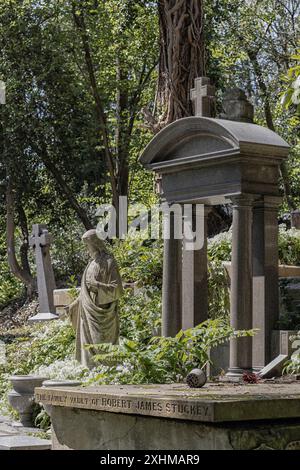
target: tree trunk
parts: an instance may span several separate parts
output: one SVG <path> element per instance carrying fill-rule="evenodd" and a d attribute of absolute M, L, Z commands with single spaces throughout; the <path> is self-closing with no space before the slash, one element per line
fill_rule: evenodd
<path fill-rule="evenodd" d="M 7 220 L 6 227 L 7 243 L 8 263 L 11 271 L 19 280 L 25 284 L 27 292 L 28 297 L 31 297 L 35 289 L 35 281 L 30 272 L 30 268 L 28 271 L 28 266 L 20 266 L 16 256 L 15 241 L 15 200 L 13 188 L 11 178 L 9 178 L 6 193 L 6 200 Z"/>
<path fill-rule="evenodd" d="M 194 86 L 194 79 L 205 75 L 205 54 L 203 0 L 159 0 L 158 5 L 159 10 L 160 32 L 160 56 L 158 90 L 158 96 L 159 106 L 164 112 L 164 124 L 170 123 L 178 119 L 193 115 L 192 105 L 190 98 L 190 91 Z"/>
<path fill-rule="evenodd" d="M 29 233 L 27 219 L 26 214 L 23 207 L 22 202 L 19 200 L 16 205 L 17 212 L 19 221 L 19 225 L 21 229 L 22 235 L 23 240 L 20 249 L 20 258 L 22 269 L 27 272 L 31 275 L 31 270 L 28 258 L 29 248 Z"/>

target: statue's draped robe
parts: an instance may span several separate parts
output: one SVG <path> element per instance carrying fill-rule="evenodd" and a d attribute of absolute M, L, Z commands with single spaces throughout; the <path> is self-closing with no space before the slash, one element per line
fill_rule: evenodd
<path fill-rule="evenodd" d="M 101 253 L 89 263 L 84 272 L 82 280 L 80 294 L 78 299 L 70 305 L 69 313 L 73 327 L 76 331 L 76 359 L 84 365 L 90 368 L 94 366 L 92 358 L 96 353 L 93 349 L 86 349 L 85 345 L 89 345 L 103 343 L 117 344 L 119 339 L 119 331 L 118 300 L 121 296 L 123 291 L 121 278 L 115 260 L 107 253 Z"/>

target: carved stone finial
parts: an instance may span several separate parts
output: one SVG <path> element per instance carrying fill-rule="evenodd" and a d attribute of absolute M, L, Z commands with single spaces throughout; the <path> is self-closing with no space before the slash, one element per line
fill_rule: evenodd
<path fill-rule="evenodd" d="M 254 108 L 252 104 L 248 100 L 245 93 L 242 89 L 236 88 L 227 90 L 225 94 L 222 107 L 224 112 L 220 116 L 221 119 L 243 122 L 253 123 L 254 113 Z"/>
<path fill-rule="evenodd" d="M 213 117 L 215 105 L 215 86 L 211 85 L 209 77 L 201 77 L 195 79 L 195 88 L 191 89 L 190 96 L 191 100 L 194 105 L 194 115 L 196 116 L 209 117 Z"/>

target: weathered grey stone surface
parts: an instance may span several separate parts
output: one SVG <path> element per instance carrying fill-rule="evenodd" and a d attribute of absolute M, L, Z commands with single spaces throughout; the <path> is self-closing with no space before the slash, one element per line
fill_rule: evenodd
<path fill-rule="evenodd" d="M 272 357 L 276 358 L 279 354 L 288 356 L 289 359 L 295 351 L 293 348 L 293 341 L 290 339 L 295 336 L 296 336 L 297 332 L 296 330 L 276 330 L 272 332 Z"/>
<path fill-rule="evenodd" d="M 9 379 L 11 382 L 15 391 L 21 394 L 23 393 L 26 394 L 34 394 L 34 390 L 36 387 L 40 387 L 47 378 L 47 377 L 36 376 L 32 375 L 13 375 L 15 376 L 10 376 Z"/>
<path fill-rule="evenodd" d="M 223 373 L 228 371 L 229 365 L 229 352 L 230 346 L 228 341 L 215 347 L 210 350 L 209 357 L 213 364 L 208 364 L 207 369 L 207 374 L 209 378 L 218 376 Z"/>
<path fill-rule="evenodd" d="M 252 104 L 248 101 L 246 95 L 244 91 L 238 88 L 234 88 L 228 90 L 225 94 L 224 99 L 222 104 L 224 113 L 219 116 L 223 119 L 226 119 L 234 121 L 253 123 L 254 113 L 254 108 Z"/>
<path fill-rule="evenodd" d="M 299 209 L 294 211 L 291 214 L 291 226 L 294 228 L 299 230 L 300 228 L 300 211 Z"/>
<path fill-rule="evenodd" d="M 20 435 L 16 436 L 10 436 L 0 437 L 0 450 L 51 450 L 51 441 L 37 438 L 32 436 L 23 436 Z"/>
<path fill-rule="evenodd" d="M 47 380 L 43 382 L 43 388 L 48 388 L 69 387 L 77 387 L 81 386 L 81 382 L 77 380 L 66 380 L 60 379 L 62 380 Z M 43 406 L 48 415 L 51 417 L 52 411 L 52 405 L 50 405 L 44 404 Z"/>
<path fill-rule="evenodd" d="M 81 409 L 54 407 L 53 415 L 52 438 L 53 450 L 77 449 L 82 450 L 237 450 L 300 449 L 300 421 L 294 422 L 277 422 L 258 424 L 254 423 L 250 424 L 215 425 L 176 420 L 100 412 Z"/>
<path fill-rule="evenodd" d="M 73 290 L 69 289 L 55 289 L 53 293 L 54 299 L 54 306 L 57 307 L 64 307 L 70 304 L 74 301 L 73 292 Z M 77 292 L 80 293 L 80 288 L 77 288 Z"/>
<path fill-rule="evenodd" d="M 215 109 L 215 86 L 211 85 L 209 77 L 200 77 L 195 79 L 195 88 L 191 90 L 191 100 L 194 106 L 194 115 L 197 116 L 209 117 L 213 117 Z"/>
<path fill-rule="evenodd" d="M 181 322 L 183 330 L 196 326 L 208 319 L 208 270 L 207 247 L 207 223 L 208 215 L 211 209 L 211 206 L 204 206 L 200 219 L 200 223 L 203 228 L 203 245 L 200 249 L 190 250 L 185 249 L 185 244 L 183 239 L 182 260 L 182 286 L 181 284 L 182 301 L 180 305 L 181 315 Z M 196 232 L 195 213 L 193 219 L 193 231 Z M 201 237 L 198 232 L 198 237 Z"/>
<path fill-rule="evenodd" d="M 233 205 L 232 244 L 232 268 L 230 299 L 230 322 L 235 331 L 242 330 L 251 330 L 253 318 L 252 311 L 253 302 L 252 291 L 252 211 L 253 197 L 248 195 L 232 197 Z M 243 370 L 248 370 L 252 369 L 252 337 L 244 337 L 230 340 L 230 364 L 228 373 L 233 376 L 242 373 Z"/>
<path fill-rule="evenodd" d="M 83 388 L 36 388 L 36 401 L 55 407 L 76 408 L 117 413 L 149 416 L 192 421 L 217 423 L 230 421 L 248 421 L 262 419 L 300 418 L 300 382 L 288 384 L 269 384 L 265 383 L 254 385 L 206 384 L 202 389 L 191 389 L 184 384 L 134 386 L 107 386 Z"/>
<path fill-rule="evenodd" d="M 171 336 L 175 336 L 182 327 L 181 307 L 182 303 L 182 241 L 175 239 L 173 236 L 169 239 L 165 239 L 164 242 L 163 268 L 162 307 L 162 334 L 167 337 Z M 174 214 L 170 213 L 170 231 L 174 232 Z"/>
<path fill-rule="evenodd" d="M 278 356 L 262 369 L 260 370 L 259 375 L 260 377 L 265 378 L 269 378 L 281 376 L 284 366 L 288 359 L 288 355 L 280 354 Z"/>
<path fill-rule="evenodd" d="M 32 417 L 34 406 L 34 391 L 35 387 L 40 387 L 46 378 L 30 375 L 17 375 L 9 377 L 14 389 L 8 393 L 8 400 L 11 406 L 19 413 L 20 421 L 21 425 L 28 427 L 33 426 Z"/>
<path fill-rule="evenodd" d="M 117 344 L 119 339 L 119 328 L 118 301 L 122 295 L 123 291 L 122 283 L 117 264 L 113 256 L 107 250 L 103 241 L 99 238 L 95 229 L 85 232 L 82 239 L 85 243 L 91 259 L 86 268 L 83 275 L 79 297 L 71 304 L 67 308 L 72 324 L 76 332 L 76 359 L 84 365 L 91 368 L 95 365 L 92 358 L 97 353 L 91 349 L 86 349 L 86 345 L 91 345 L 103 343 L 108 343 Z"/>
<path fill-rule="evenodd" d="M 264 197 L 255 203 L 253 210 L 253 245 L 252 249 L 253 269 L 253 328 L 257 330 L 257 334 L 253 338 L 253 350 L 252 365 L 254 370 L 260 370 L 274 358 L 272 355 L 272 332 L 277 326 L 279 318 L 279 299 L 278 276 L 278 208 L 281 201 L 280 197 Z"/>
<path fill-rule="evenodd" d="M 48 231 L 46 226 L 41 224 L 35 224 L 32 228 L 32 234 L 30 240 L 30 246 L 34 249 L 35 253 L 37 274 L 37 281 L 39 300 L 39 307 L 40 313 L 53 314 L 55 313 L 53 298 L 53 292 L 55 288 L 55 281 L 50 254 L 50 247 L 52 240 L 52 238 Z"/>
<path fill-rule="evenodd" d="M 300 280 L 300 266 L 284 265 L 279 265 L 278 268 L 278 274 L 279 278 L 295 278 L 299 277 L 299 282 Z M 229 278 L 231 277 L 231 262 L 224 262 L 222 263 L 228 274 Z"/>

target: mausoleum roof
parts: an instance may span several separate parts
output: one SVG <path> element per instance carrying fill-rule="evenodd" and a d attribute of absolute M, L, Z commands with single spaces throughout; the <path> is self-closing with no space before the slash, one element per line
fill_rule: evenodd
<path fill-rule="evenodd" d="M 154 137 L 142 154 L 140 160 L 143 165 L 154 170 L 159 170 L 165 167 L 185 165 L 201 160 L 208 160 L 218 158 L 229 158 L 234 155 L 263 157 L 281 160 L 287 157 L 289 150 L 289 145 L 279 136 L 274 132 L 264 127 L 255 124 L 203 117 L 188 117 L 179 120 L 167 126 Z"/>

